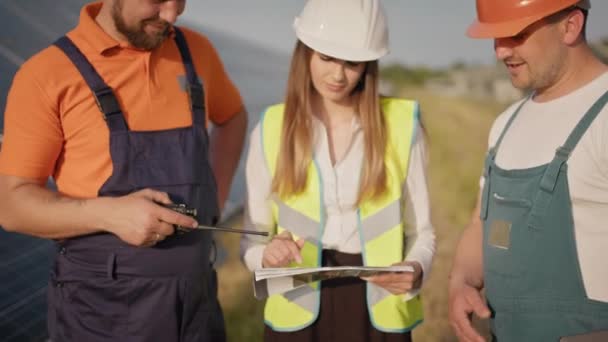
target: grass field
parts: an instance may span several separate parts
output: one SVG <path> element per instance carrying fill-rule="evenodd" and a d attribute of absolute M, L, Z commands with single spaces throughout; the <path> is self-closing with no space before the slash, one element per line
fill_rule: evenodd
<path fill-rule="evenodd" d="M 420 100 L 422 115 L 430 150 L 429 171 L 429 184 L 432 206 L 432 217 L 437 235 L 437 250 L 432 272 L 428 282 L 422 292 L 425 308 L 425 323 L 415 330 L 414 337 L 416 342 L 430 342 L 455 341 L 447 320 L 447 280 L 452 258 L 457 240 L 462 229 L 468 221 L 476 196 L 483 157 L 486 147 L 488 130 L 494 118 L 506 106 L 495 103 L 478 101 L 469 99 L 444 97 L 415 88 L 402 89 L 401 95 L 406 98 Z M 253 298 L 250 274 L 239 261 L 239 235 L 225 234 L 220 237 L 220 242 L 228 251 L 227 260 L 219 270 L 220 287 L 219 292 L 220 300 L 224 309 L 229 341 L 261 341 L 263 303 L 257 301 Z M 240 225 L 240 217 L 235 217 L 229 224 L 235 226 Z M 485 329 L 485 322 L 479 322 L 480 329 Z"/>

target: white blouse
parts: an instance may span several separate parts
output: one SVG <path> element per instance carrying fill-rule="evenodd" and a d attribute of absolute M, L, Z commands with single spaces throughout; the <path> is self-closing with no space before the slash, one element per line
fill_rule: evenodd
<path fill-rule="evenodd" d="M 343 159 L 332 166 L 326 128 L 320 120 L 313 116 L 314 146 L 314 155 L 321 173 L 324 191 L 324 202 L 327 216 L 322 243 L 324 249 L 331 249 L 346 253 L 356 254 L 361 252 L 356 203 L 359 187 L 360 170 L 362 166 L 364 150 L 363 132 L 356 118 L 352 124 L 353 134 L 350 145 Z M 403 188 L 405 211 L 406 261 L 418 261 L 423 269 L 423 282 L 430 273 L 431 264 L 435 249 L 435 235 L 430 219 L 429 201 L 426 177 L 426 151 L 423 133 L 418 125 L 410 155 L 408 176 Z M 260 134 L 260 123 L 258 123 L 250 136 L 248 156 L 246 162 L 246 175 L 247 197 L 245 209 L 244 228 L 270 231 L 274 229 L 271 208 L 271 177 L 264 156 Z M 243 235 L 241 242 L 241 255 L 248 268 L 253 270 L 262 268 L 262 258 L 267 239 L 252 235 Z"/>

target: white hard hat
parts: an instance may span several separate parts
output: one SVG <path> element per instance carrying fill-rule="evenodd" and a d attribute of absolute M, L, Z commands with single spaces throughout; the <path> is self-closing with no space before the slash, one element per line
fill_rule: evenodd
<path fill-rule="evenodd" d="M 294 29 L 299 40 L 309 47 L 323 54 L 336 58 L 351 61 L 367 61 L 376 60 L 389 53 L 388 30 L 386 16 L 379 0 L 308 0 L 299 17 L 294 19 Z"/>

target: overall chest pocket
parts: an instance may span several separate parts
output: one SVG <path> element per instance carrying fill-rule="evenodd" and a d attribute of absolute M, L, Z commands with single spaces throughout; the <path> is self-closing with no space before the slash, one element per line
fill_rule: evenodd
<path fill-rule="evenodd" d="M 536 232 L 530 229 L 527 224 L 528 219 L 533 202 L 527 198 L 517 197 L 497 192 L 492 192 L 488 201 L 489 214 L 484 223 L 483 234 L 484 267 L 487 286 L 491 288 L 494 283 L 504 285 L 525 276 L 531 269 L 531 264 L 536 256 L 537 244 Z"/>

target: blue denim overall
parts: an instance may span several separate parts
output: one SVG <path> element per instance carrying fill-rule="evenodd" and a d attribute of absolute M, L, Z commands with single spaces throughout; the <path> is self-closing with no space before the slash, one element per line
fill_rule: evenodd
<path fill-rule="evenodd" d="M 495 147 L 489 151 L 485 164 L 485 184 L 482 195 L 482 202 L 484 273 L 486 296 L 492 313 L 491 326 L 494 339 L 503 342 L 557 342 L 561 337 L 608 329 L 608 304 L 589 299 L 585 291 L 578 259 L 568 181 L 568 158 L 585 132 L 608 100 L 608 91 L 590 108 L 571 133 L 563 146 L 559 147 L 550 163 L 526 169 L 506 170 L 496 166 L 495 157 L 506 132 L 526 101 L 518 108 L 505 127 Z"/>
<path fill-rule="evenodd" d="M 150 248 L 139 248 L 128 245 L 112 234 L 103 233 L 68 239 L 59 243 L 49 286 L 49 333 L 53 342 L 70 341 L 87 342 L 104 341 L 225 341 L 223 317 L 217 299 L 217 281 L 210 259 L 212 236 L 207 231 L 194 231 L 189 233 L 172 236 Z M 92 91 L 110 129 L 110 151 L 114 172 L 99 190 L 99 196 L 122 196 L 147 187 L 167 192 L 175 203 L 184 203 L 198 210 L 198 221 L 202 224 L 214 224 L 218 216 L 217 191 L 208 156 L 209 141 L 205 125 L 205 105 L 203 89 L 199 81 L 183 34 L 176 27 L 175 39 L 181 55 L 188 83 L 193 123 L 191 127 L 154 131 L 139 132 L 130 130 L 115 96 L 77 47 L 66 36 L 54 43 L 71 59 Z"/>

